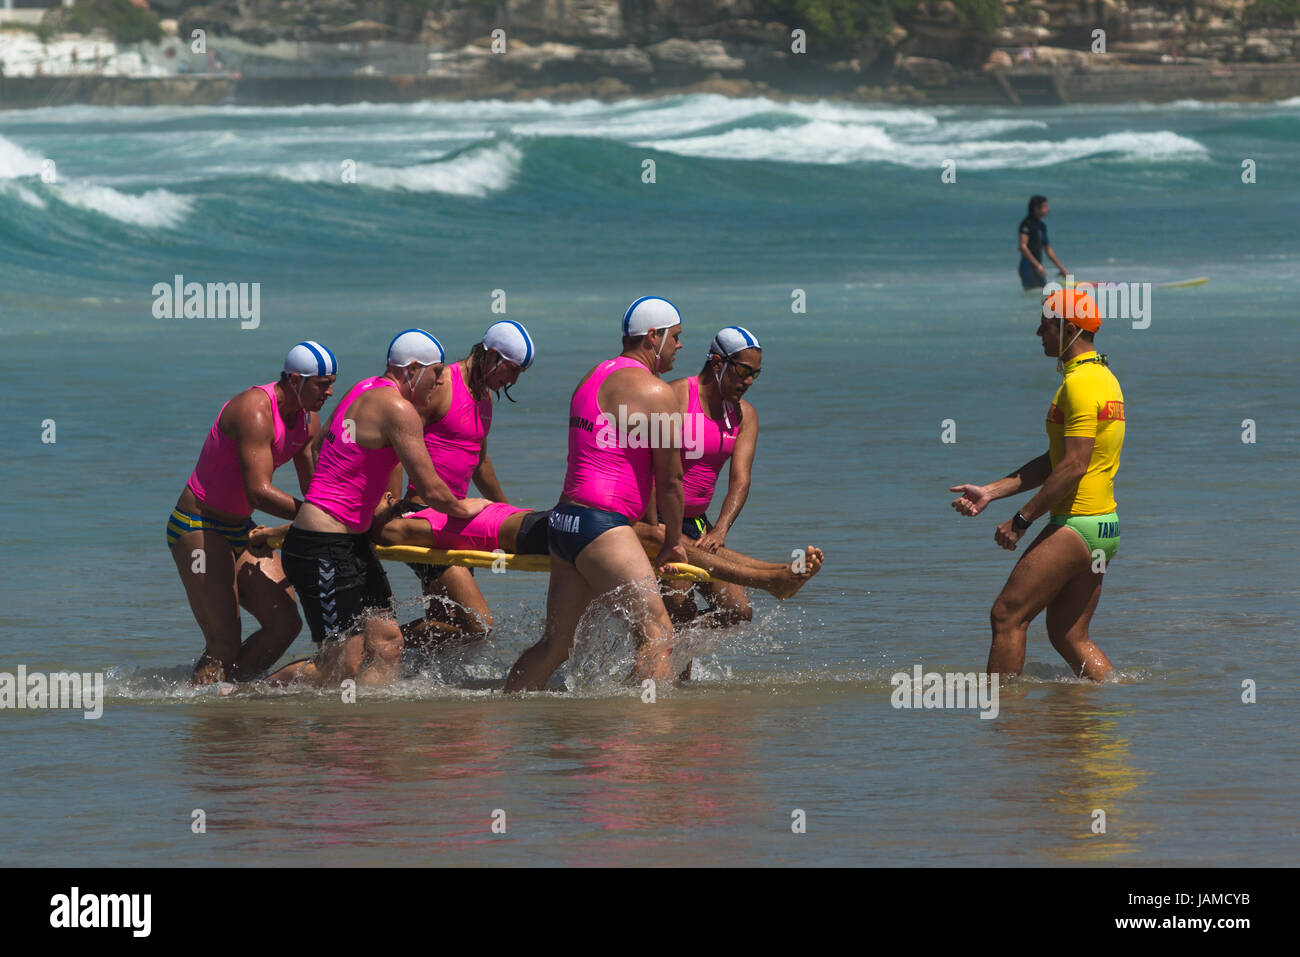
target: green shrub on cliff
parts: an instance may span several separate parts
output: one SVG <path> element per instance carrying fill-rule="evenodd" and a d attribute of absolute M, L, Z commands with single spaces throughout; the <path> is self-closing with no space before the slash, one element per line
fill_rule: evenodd
<path fill-rule="evenodd" d="M 954 0 L 958 15 L 965 24 L 990 32 L 1002 24 L 1003 8 L 1002 0 Z"/>
<path fill-rule="evenodd" d="M 811 36 L 842 49 L 859 47 L 881 39 L 888 35 L 899 15 L 915 10 L 921 0 L 768 0 L 774 14 L 792 26 L 806 28 Z M 1002 23 L 1002 0 L 953 0 L 959 20 L 968 27 L 980 32 L 989 32 Z M 1269 2 L 1300 2 L 1300 0 L 1269 0 Z"/>
<path fill-rule="evenodd" d="M 849 48 L 887 35 L 893 24 L 895 9 L 913 7 L 920 0 L 770 0 L 775 13 L 792 26 L 805 28 L 811 36 L 839 47 Z"/>
<path fill-rule="evenodd" d="M 158 42 L 162 36 L 159 18 L 151 11 L 136 7 L 127 0 L 83 0 L 75 6 L 58 12 L 65 14 L 59 29 L 69 32 L 85 34 L 97 29 L 108 32 L 117 41 L 123 43 L 134 43 L 144 41 Z"/>
<path fill-rule="evenodd" d="M 1293 23 L 1300 19 L 1300 0 L 1255 0 L 1244 10 L 1244 19 L 1247 24 L 1254 25 L 1264 24 L 1269 25 L 1280 25 Z"/>

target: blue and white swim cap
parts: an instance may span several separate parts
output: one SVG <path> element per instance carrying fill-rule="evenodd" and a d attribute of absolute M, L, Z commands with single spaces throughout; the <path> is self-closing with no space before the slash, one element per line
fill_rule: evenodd
<path fill-rule="evenodd" d="M 710 354 L 716 354 L 728 359 L 737 353 L 751 348 L 761 351 L 761 346 L 757 338 L 747 330 L 739 326 L 729 326 L 719 331 L 712 341 L 709 350 Z"/>
<path fill-rule="evenodd" d="M 640 336 L 654 330 L 670 328 L 683 322 L 676 307 L 665 298 L 648 296 L 637 299 L 629 306 L 622 319 L 622 332 L 624 336 Z"/>
<path fill-rule="evenodd" d="M 487 329 L 481 343 L 485 349 L 494 349 L 506 360 L 515 363 L 525 370 L 530 366 L 535 356 L 533 341 L 523 325 L 513 320 L 505 320 L 495 323 Z"/>
<path fill-rule="evenodd" d="M 409 329 L 397 335 L 389 345 L 387 360 L 389 366 L 404 367 L 414 364 L 428 366 L 445 362 L 445 353 L 440 343 L 433 335 L 421 329 Z"/>
<path fill-rule="evenodd" d="M 287 354 L 284 363 L 284 372 L 306 376 L 329 376 L 338 374 L 337 360 L 332 352 L 318 342 L 308 340 L 296 344 Z"/>

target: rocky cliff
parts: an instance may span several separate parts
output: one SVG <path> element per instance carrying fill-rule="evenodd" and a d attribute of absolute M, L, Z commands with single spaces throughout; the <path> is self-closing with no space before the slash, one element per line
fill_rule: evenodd
<path fill-rule="evenodd" d="M 497 27 L 525 45 L 564 44 L 602 52 L 596 60 L 634 68 L 651 60 L 681 60 L 694 48 L 723 70 L 736 67 L 727 57 L 753 55 L 755 51 L 790 51 L 792 28 L 807 30 L 810 55 L 833 53 L 867 66 L 899 56 L 918 56 L 963 65 L 985 58 L 996 47 L 1032 46 L 1092 51 L 1095 29 L 1105 30 L 1108 53 L 1211 58 L 1227 62 L 1273 62 L 1300 57 L 1300 0 L 1021 0 L 999 4 L 996 0 L 585 0 L 208 0 L 149 0 L 158 16 L 177 20 L 182 36 L 196 28 L 258 44 L 281 40 L 337 42 L 389 41 L 428 44 L 432 50 L 449 51 L 484 42 Z M 54 28 L 69 19 L 68 11 L 54 8 L 46 17 Z M 122 0 L 81 0 L 86 5 L 118 3 Z"/>
<path fill-rule="evenodd" d="M 344 51 L 352 58 L 331 73 L 425 74 L 434 81 L 503 92 L 569 87 L 603 95 L 705 84 L 740 93 L 769 88 L 794 93 L 893 88 L 937 90 L 988 72 L 1013 77 L 1047 68 L 1051 73 L 1080 73 L 1174 63 L 1202 64 L 1207 75 L 1221 64 L 1294 64 L 1300 53 L 1300 0 L 1016 0 L 676 0 L 224 0 L 150 0 L 153 9 L 182 41 L 198 28 L 218 43 L 222 37 L 260 46 L 288 40 L 318 57 Z M 416 49 L 399 69 L 380 55 L 384 47 Z M 236 60 L 246 75 L 263 75 Z M 85 3 L 122 3 L 128 0 L 81 0 Z M 806 33 L 802 49 L 792 32 Z M 68 15 L 55 9 L 52 20 Z"/>

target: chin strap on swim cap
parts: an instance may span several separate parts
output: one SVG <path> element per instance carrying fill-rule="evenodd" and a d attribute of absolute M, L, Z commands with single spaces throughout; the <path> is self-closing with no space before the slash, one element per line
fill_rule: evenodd
<path fill-rule="evenodd" d="M 484 383 L 488 377 L 503 363 L 507 361 L 498 351 L 497 356 L 497 361 L 492 370 L 484 370 L 483 375 Z M 507 399 L 513 403 L 517 403 L 509 393 L 510 386 L 507 384 L 500 390 L 494 390 L 497 394 L 503 390 Z"/>
<path fill-rule="evenodd" d="M 411 391 L 413 398 L 419 382 L 428 366 L 420 365 L 420 372 L 416 377 L 414 382 L 411 381 L 410 374 L 410 368 L 408 364 L 403 370 L 407 384 Z"/>
<path fill-rule="evenodd" d="M 1085 330 L 1095 333 L 1100 329 L 1101 321 L 1097 304 L 1089 294 L 1075 289 L 1058 289 L 1047 296 L 1043 303 L 1043 318 L 1058 318 L 1058 343 L 1057 372 L 1064 373 L 1064 355 L 1073 345 Z M 1067 318 L 1078 328 L 1075 337 L 1068 343 L 1063 343 L 1064 327 Z"/>
<path fill-rule="evenodd" d="M 1063 318 L 1058 319 L 1058 349 L 1057 372 L 1063 374 L 1064 370 L 1064 365 L 1063 356 L 1080 336 L 1083 330 L 1081 328 L 1077 329 L 1075 337 L 1071 340 L 1069 344 L 1062 344 L 1063 336 L 1063 328 L 1066 320 Z"/>
<path fill-rule="evenodd" d="M 654 372 L 657 376 L 660 371 L 662 347 L 666 344 L 667 334 L 667 329 L 660 329 L 661 337 L 661 341 L 655 355 L 655 367 Z"/>

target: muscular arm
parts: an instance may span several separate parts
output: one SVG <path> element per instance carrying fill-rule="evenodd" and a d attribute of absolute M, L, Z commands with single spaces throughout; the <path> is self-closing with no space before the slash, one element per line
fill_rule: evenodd
<path fill-rule="evenodd" d="M 1066 436 L 1063 457 L 1042 482 L 1042 488 L 1020 511 L 1026 520 L 1032 522 L 1074 491 L 1080 480 L 1087 472 L 1095 443 L 1095 436 Z M 1045 456 L 1034 462 L 1041 461 Z"/>
<path fill-rule="evenodd" d="M 1045 452 L 1023 465 L 1002 479 L 993 482 L 984 487 L 991 501 L 1015 495 L 1041 486 L 1052 471 L 1049 452 Z"/>
<path fill-rule="evenodd" d="M 498 480 L 492 463 L 487 453 L 485 440 L 483 444 L 480 460 L 472 476 L 475 486 L 482 495 L 491 501 L 505 503 L 507 499 Z"/>
<path fill-rule="evenodd" d="M 305 498 L 318 460 L 323 432 L 319 416 L 314 413 L 308 413 L 310 417 L 310 422 L 307 442 L 294 457 L 294 465 L 298 477 L 300 489 Z"/>
<path fill-rule="evenodd" d="M 430 506 L 452 517 L 463 518 L 474 517 L 486 503 L 481 500 L 457 500 L 436 472 L 424 440 L 422 419 L 408 401 L 390 401 L 384 410 L 381 431 L 393 448 L 421 499 Z"/>
<path fill-rule="evenodd" d="M 294 498 L 273 486 L 274 463 L 271 448 L 274 437 L 274 430 L 269 403 L 265 405 L 247 393 L 239 399 L 231 417 L 230 436 L 237 444 L 241 478 L 248 503 L 255 510 L 261 510 L 277 517 L 292 519 L 296 514 L 298 504 Z"/>
<path fill-rule="evenodd" d="M 664 551 L 675 548 L 680 544 L 684 505 L 682 485 L 681 448 L 652 448 L 655 478 L 655 501 L 657 517 L 665 526 Z M 648 411 L 671 415 L 676 409 L 676 401 L 671 387 L 663 383 L 657 383 L 644 397 Z"/>
<path fill-rule="evenodd" d="M 743 417 L 742 426 L 732 453 L 729 473 L 727 493 L 721 506 L 715 528 L 723 539 L 745 504 L 750 490 L 751 470 L 755 452 L 758 433 L 758 422 L 756 412 L 748 402 L 741 400 Z"/>

